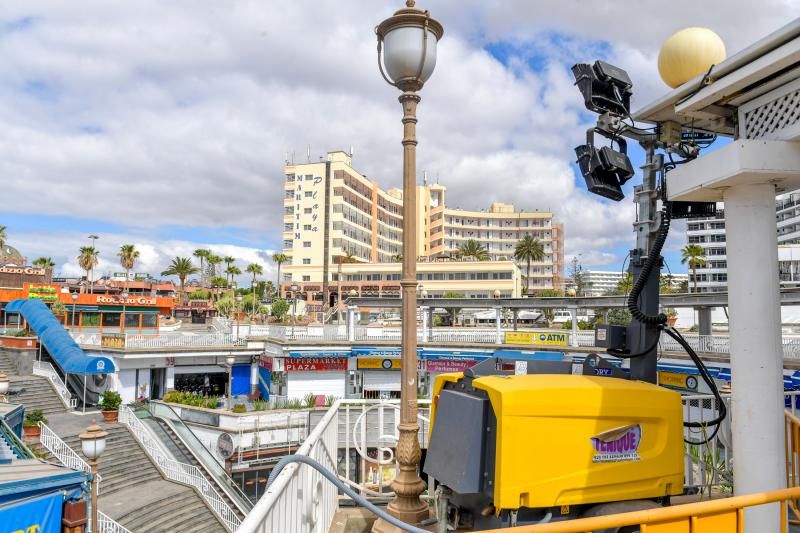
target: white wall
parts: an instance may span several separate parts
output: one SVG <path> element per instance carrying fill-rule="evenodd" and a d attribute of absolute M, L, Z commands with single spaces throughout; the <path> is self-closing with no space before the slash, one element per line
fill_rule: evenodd
<path fill-rule="evenodd" d="M 136 369 L 124 369 L 117 372 L 118 382 L 118 391 L 121 395 L 122 401 L 125 404 L 135 401 L 136 397 L 135 391 Z"/>

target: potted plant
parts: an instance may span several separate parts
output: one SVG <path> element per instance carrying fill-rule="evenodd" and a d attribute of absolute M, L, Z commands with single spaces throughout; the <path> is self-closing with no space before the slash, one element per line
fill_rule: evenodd
<path fill-rule="evenodd" d="M 39 439 L 41 433 L 41 429 L 39 426 L 39 422 L 47 424 L 47 421 L 42 410 L 40 409 L 33 409 L 26 413 L 23 423 L 23 428 L 24 434 L 27 439 Z"/>
<path fill-rule="evenodd" d="M 118 409 L 122 402 L 120 394 L 115 391 L 106 391 L 101 397 L 98 405 L 102 408 L 102 414 L 105 422 L 118 422 Z"/>
<path fill-rule="evenodd" d="M 665 308 L 664 313 L 667 317 L 667 322 L 670 326 L 674 326 L 677 322 L 678 316 L 677 310 L 673 308 Z"/>

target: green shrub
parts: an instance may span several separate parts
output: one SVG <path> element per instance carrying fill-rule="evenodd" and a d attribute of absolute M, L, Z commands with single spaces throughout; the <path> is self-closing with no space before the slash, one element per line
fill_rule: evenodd
<path fill-rule="evenodd" d="M 259 399 L 256 399 L 252 401 L 253 405 L 255 411 L 265 411 L 269 409 L 270 405 L 268 401 Z"/>
<path fill-rule="evenodd" d="M 104 409 L 111 410 L 118 410 L 122 402 L 121 396 L 118 392 L 114 391 L 106 391 L 100 398 L 99 406 Z"/>
<path fill-rule="evenodd" d="M 209 397 L 205 400 L 205 404 L 204 406 L 209 409 L 216 409 L 219 402 L 219 398 L 215 396 L 211 396 L 213 397 Z"/>
<path fill-rule="evenodd" d="M 37 426 L 39 422 L 46 424 L 49 422 L 44 415 L 43 411 L 40 409 L 34 409 L 26 413 L 23 424 L 25 426 Z"/>
<path fill-rule="evenodd" d="M 310 392 L 303 397 L 302 403 L 305 407 L 312 408 L 315 406 L 316 402 L 316 395 Z"/>
<path fill-rule="evenodd" d="M 325 405 L 329 407 L 332 406 L 335 401 L 338 400 L 338 397 L 334 395 L 327 395 L 325 398 Z"/>
<path fill-rule="evenodd" d="M 247 412 L 246 407 L 243 403 L 236 403 L 233 407 L 233 413 L 245 413 Z"/>
<path fill-rule="evenodd" d="M 14 333 L 13 334 L 14 337 L 30 337 L 35 335 L 29 330 L 27 329 L 21 329 L 23 330 L 19 330 Z"/>
<path fill-rule="evenodd" d="M 283 321 L 289 311 L 289 305 L 286 301 L 282 300 L 278 300 L 272 304 L 270 314 L 279 321 Z"/>

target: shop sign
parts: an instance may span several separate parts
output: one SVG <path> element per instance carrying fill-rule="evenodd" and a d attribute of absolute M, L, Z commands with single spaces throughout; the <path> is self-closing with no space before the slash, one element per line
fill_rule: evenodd
<path fill-rule="evenodd" d="M 392 357 L 401 357 L 401 348 L 385 348 L 363 347 L 354 347 L 352 350 L 353 355 L 360 356 L 369 356 L 381 358 Z M 420 349 L 418 347 L 418 354 L 420 353 Z"/>
<path fill-rule="evenodd" d="M 478 364 L 481 361 L 475 360 L 458 360 L 436 359 L 430 359 L 425 362 L 426 370 L 429 372 L 441 373 L 454 372 L 462 372 L 467 369 Z"/>
<path fill-rule="evenodd" d="M 126 344 L 125 334 L 108 334 L 104 333 L 101 337 L 101 347 L 111 348 L 124 349 Z"/>
<path fill-rule="evenodd" d="M 57 533 L 61 532 L 62 510 L 64 503 L 64 497 L 60 491 L 43 497 L 23 499 L 17 502 L 13 502 L 0 508 L 0 522 L 3 526 L 3 531 L 8 531 L 16 533 Z"/>
<path fill-rule="evenodd" d="M 285 360 L 285 371 L 290 372 L 317 371 L 329 371 L 333 372 L 338 371 L 344 372 L 347 367 L 347 357 L 299 357 Z"/>
<path fill-rule="evenodd" d="M 113 296 L 97 295 L 96 300 L 97 304 L 132 305 L 157 305 L 157 299 L 154 297 L 130 297 L 126 299 L 118 298 Z"/>
<path fill-rule="evenodd" d="M 269 371 L 269 372 L 273 372 L 274 362 L 274 358 L 272 357 L 261 356 L 259 359 L 259 367 Z"/>
<path fill-rule="evenodd" d="M 677 388 L 692 391 L 697 391 L 698 385 L 698 380 L 696 375 L 675 372 L 659 371 L 658 374 L 658 379 L 659 385 L 669 387 Z"/>
<path fill-rule="evenodd" d="M 505 333 L 505 344 L 530 345 L 534 345 L 568 346 L 568 333 L 539 332 L 510 331 Z"/>
<path fill-rule="evenodd" d="M 0 267 L 0 274 L 16 274 L 31 275 L 42 276 L 46 275 L 46 269 L 42 268 L 19 266 L 10 265 L 6 264 L 6 265 Z"/>
<path fill-rule="evenodd" d="M 288 357 L 295 358 L 346 358 L 350 356 L 352 352 L 348 351 L 318 351 L 296 352 L 290 352 Z"/>
<path fill-rule="evenodd" d="M 42 285 L 32 284 L 28 286 L 28 299 L 35 299 L 49 302 L 58 300 L 59 288 L 49 285 Z"/>
<path fill-rule="evenodd" d="M 359 357 L 357 360 L 357 368 L 360 369 L 389 370 L 397 370 L 401 368 L 401 359 L 397 358 L 366 357 Z"/>

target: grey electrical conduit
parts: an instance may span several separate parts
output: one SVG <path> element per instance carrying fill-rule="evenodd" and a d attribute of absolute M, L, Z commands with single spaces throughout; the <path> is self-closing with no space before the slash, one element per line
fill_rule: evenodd
<path fill-rule="evenodd" d="M 267 488 L 271 486 L 274 480 L 287 465 L 292 462 L 303 463 L 315 469 L 329 481 L 336 486 L 346 495 L 360 505 L 366 508 L 387 522 L 409 533 L 430 533 L 429 531 L 414 526 L 401 521 L 387 513 L 386 511 L 375 505 L 354 491 L 344 483 L 334 474 L 317 461 L 307 456 L 301 455 L 289 455 L 280 460 L 272 471 L 268 479 Z"/>

